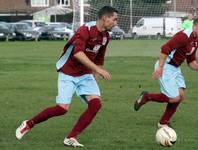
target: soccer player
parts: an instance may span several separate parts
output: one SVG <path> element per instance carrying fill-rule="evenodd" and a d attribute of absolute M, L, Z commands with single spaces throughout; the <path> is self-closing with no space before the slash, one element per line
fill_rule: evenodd
<path fill-rule="evenodd" d="M 153 79 L 158 79 L 160 84 L 161 93 L 149 93 L 145 91 L 141 92 L 139 99 L 135 101 L 134 106 L 135 111 L 137 111 L 145 104 L 150 101 L 164 103 L 162 102 L 168 103 L 166 107 L 165 111 L 158 123 L 158 127 L 168 126 L 171 118 L 175 113 L 178 106 L 184 97 L 184 91 L 186 87 L 184 78 L 181 71 L 180 66 L 186 59 L 189 67 L 193 70 L 198 70 L 198 65 L 196 61 L 196 51 L 198 47 L 198 18 L 194 18 L 192 29 L 183 30 L 174 35 L 168 42 L 161 47 L 161 51 L 159 60 L 155 63 L 155 69 L 152 76 Z"/>
<path fill-rule="evenodd" d="M 76 92 L 77 96 L 83 101 L 87 103 L 88 107 L 81 115 L 77 122 L 73 128 L 63 141 L 64 145 L 74 147 L 83 147 L 83 145 L 78 142 L 77 137 L 92 121 L 101 107 L 101 101 L 99 88 L 96 81 L 100 76 L 106 80 L 110 80 L 111 76 L 109 72 L 102 68 L 104 61 L 105 51 L 110 38 L 108 33 L 113 27 L 117 25 L 117 15 L 118 11 L 110 6 L 105 6 L 98 11 L 98 17 L 97 21 L 89 22 L 81 26 L 73 36 L 66 44 L 63 52 L 56 65 L 58 73 L 58 94 L 56 98 L 56 105 L 45 109 L 30 119 L 23 121 L 21 125 L 17 128 L 16 133 L 17 139 L 20 139 L 37 124 L 42 122 L 52 117 L 64 115 L 68 111 L 74 92 Z"/>

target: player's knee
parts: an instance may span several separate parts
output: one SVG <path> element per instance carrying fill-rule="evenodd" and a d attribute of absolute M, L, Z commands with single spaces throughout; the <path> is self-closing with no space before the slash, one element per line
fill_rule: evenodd
<path fill-rule="evenodd" d="M 102 106 L 101 102 L 99 98 L 95 98 L 91 100 L 90 100 L 88 104 L 88 106 L 90 110 L 93 114 L 95 114 L 100 110 Z"/>
<path fill-rule="evenodd" d="M 180 98 L 179 102 L 181 102 L 183 100 L 183 96 L 180 96 Z"/>
<path fill-rule="evenodd" d="M 68 110 L 69 108 L 69 106 L 65 104 L 59 104 L 56 106 L 60 108 L 59 109 L 63 116 Z"/>
<path fill-rule="evenodd" d="M 100 100 L 98 100 L 96 105 L 95 108 L 96 112 L 97 112 L 101 109 L 102 105 Z"/>
<path fill-rule="evenodd" d="M 181 102 L 184 98 L 184 94 L 182 94 L 181 96 L 180 94 L 181 100 L 180 100 Z"/>
<path fill-rule="evenodd" d="M 183 88 L 179 90 L 180 99 L 180 103 L 184 98 L 185 93 Z"/>
<path fill-rule="evenodd" d="M 173 98 L 171 102 L 174 103 L 178 103 L 182 101 L 183 97 L 184 96 L 178 95 L 177 97 Z"/>

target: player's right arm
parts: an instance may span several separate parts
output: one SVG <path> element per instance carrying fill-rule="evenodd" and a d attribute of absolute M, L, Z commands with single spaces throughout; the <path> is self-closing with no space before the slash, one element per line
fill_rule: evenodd
<path fill-rule="evenodd" d="M 159 64 L 158 66 L 154 71 L 152 75 L 152 79 L 156 80 L 160 78 L 162 76 L 164 64 L 167 57 L 167 55 L 163 53 L 160 53 Z"/>
<path fill-rule="evenodd" d="M 74 44 L 73 56 L 81 63 L 88 68 L 102 76 L 104 79 L 109 80 L 111 79 L 111 77 L 109 73 L 105 70 L 95 64 L 88 58 L 84 52 L 85 51 L 87 42 L 89 38 L 89 35 L 87 27 L 83 26 L 82 27 L 81 26 L 77 32 L 76 37 L 76 38 L 73 44 Z"/>
<path fill-rule="evenodd" d="M 74 55 L 75 58 L 84 65 L 92 70 L 103 77 L 104 79 L 109 80 L 111 79 L 111 77 L 109 73 L 105 70 L 95 64 L 86 56 L 84 52 L 80 51 Z"/>

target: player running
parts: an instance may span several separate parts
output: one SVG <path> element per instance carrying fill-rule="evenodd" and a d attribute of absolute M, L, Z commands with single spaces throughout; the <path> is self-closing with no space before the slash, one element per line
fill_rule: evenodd
<path fill-rule="evenodd" d="M 52 107 L 48 107 L 30 119 L 23 121 L 21 125 L 17 128 L 16 133 L 17 139 L 21 139 L 24 135 L 26 133 L 37 124 L 55 116 L 59 116 L 63 115 L 68 111 L 74 92 L 76 92 L 77 96 L 83 101 L 87 103 L 88 107 L 81 115 L 77 122 L 72 129 L 69 134 L 65 138 L 63 142 L 65 146 L 80 147 L 84 146 L 78 142 L 77 137 L 92 121 L 101 107 L 100 91 L 98 86 L 96 80 L 100 75 L 106 80 L 110 80 L 111 78 L 110 74 L 106 70 L 102 68 L 104 62 L 104 58 L 107 45 L 109 41 L 109 36 L 108 31 L 110 31 L 113 27 L 117 25 L 117 10 L 109 6 L 105 6 L 98 11 L 98 20 L 95 22 L 89 22 L 79 28 L 75 34 L 67 43 L 64 48 L 64 52 L 59 59 L 56 65 L 58 73 L 58 94 L 56 98 L 56 105 Z"/>
<path fill-rule="evenodd" d="M 140 98 L 135 102 L 134 107 L 135 111 L 138 111 L 141 107 L 143 105 L 150 101 L 158 102 L 162 103 L 164 102 L 168 103 L 165 111 L 158 123 L 158 127 L 167 126 L 171 118 L 175 113 L 178 106 L 184 97 L 184 91 L 186 87 L 184 78 L 181 71 L 180 66 L 184 61 L 186 59 L 189 67 L 193 70 L 198 70 L 198 65 L 196 61 L 196 51 L 198 47 L 198 17 L 194 19 L 192 28 L 185 30 L 183 30 L 174 35 L 168 42 L 161 47 L 161 51 L 159 60 L 155 63 L 155 69 L 152 78 L 154 79 L 158 79 L 160 84 L 161 93 L 149 93 L 144 91 L 140 94 Z"/>

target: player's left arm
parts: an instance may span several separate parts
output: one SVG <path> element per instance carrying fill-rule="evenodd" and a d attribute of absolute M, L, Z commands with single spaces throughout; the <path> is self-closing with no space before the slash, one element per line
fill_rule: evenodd
<path fill-rule="evenodd" d="M 188 64 L 191 69 L 194 70 L 198 71 L 198 64 L 195 60 L 193 61 Z"/>
<path fill-rule="evenodd" d="M 196 60 L 196 50 L 190 55 L 188 55 L 186 59 L 189 67 L 193 70 L 197 70 L 198 72 L 198 64 Z"/>

